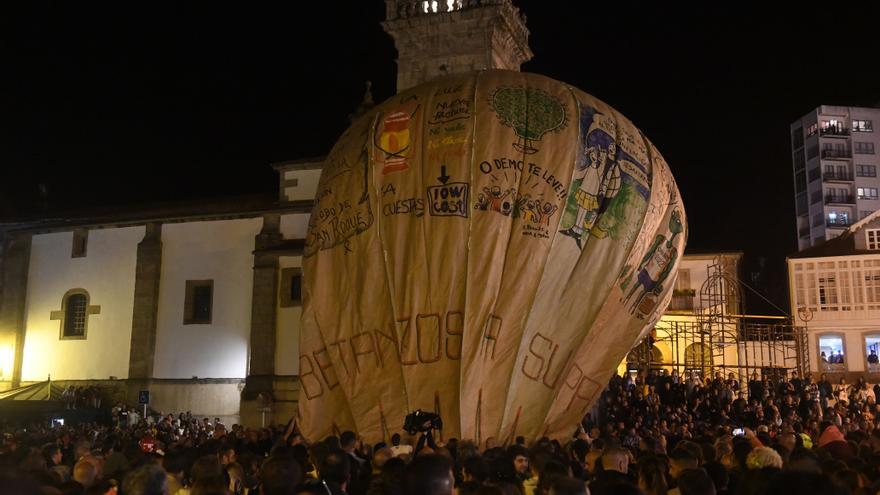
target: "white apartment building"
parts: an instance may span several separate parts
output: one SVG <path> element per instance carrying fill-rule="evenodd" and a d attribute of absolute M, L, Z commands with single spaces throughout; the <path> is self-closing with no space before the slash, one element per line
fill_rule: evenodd
<path fill-rule="evenodd" d="M 876 212 L 853 224 L 834 239 L 802 251 L 787 260 L 789 275 L 791 306 L 799 324 L 806 327 L 809 341 L 810 371 L 843 374 L 880 373 L 880 303 L 880 212 Z M 880 375 L 869 376 L 868 381 L 877 381 Z"/>
<path fill-rule="evenodd" d="M 880 208 L 880 181 L 877 171 L 880 160 L 876 152 L 880 146 L 880 138 L 873 128 L 875 122 L 880 123 L 880 109 L 821 105 L 790 125 L 795 192 L 796 222 L 798 237 L 798 249 L 802 250 L 838 236 L 848 227 Z"/>

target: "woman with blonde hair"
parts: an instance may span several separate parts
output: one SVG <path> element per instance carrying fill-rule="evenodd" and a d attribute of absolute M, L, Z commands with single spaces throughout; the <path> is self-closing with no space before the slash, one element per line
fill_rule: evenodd
<path fill-rule="evenodd" d="M 769 447 L 759 447 L 752 450 L 748 455 L 746 460 L 746 464 L 749 469 L 761 469 L 769 467 L 780 469 L 783 467 L 783 462 L 781 456 L 773 449 Z"/>

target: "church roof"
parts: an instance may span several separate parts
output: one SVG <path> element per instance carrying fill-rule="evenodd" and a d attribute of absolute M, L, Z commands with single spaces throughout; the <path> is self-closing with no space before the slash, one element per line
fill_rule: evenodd
<path fill-rule="evenodd" d="M 60 400 L 63 392 L 62 387 L 54 382 L 48 381 L 44 381 L 9 390 L 4 392 L 0 392 L 0 401 L 37 401 Z"/>
<path fill-rule="evenodd" d="M 855 248 L 854 240 L 850 232 L 846 231 L 838 237 L 810 247 L 790 255 L 789 258 L 793 259 L 823 257 L 852 255 L 859 254 L 867 254 L 871 252 L 858 252 Z"/>
<path fill-rule="evenodd" d="M 277 193 L 219 198 L 111 206 L 103 206 L 35 215 L 7 220 L 0 222 L 0 231 L 33 231 L 68 230 L 72 228 L 136 225 L 154 222 L 172 223 L 186 221 L 211 220 L 230 218 L 245 218 L 257 216 L 267 213 L 307 213 L 311 211 L 313 201 L 280 202 Z"/>

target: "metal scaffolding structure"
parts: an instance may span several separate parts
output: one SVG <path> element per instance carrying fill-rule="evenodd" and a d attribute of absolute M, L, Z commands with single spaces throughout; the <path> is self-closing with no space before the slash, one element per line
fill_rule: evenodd
<path fill-rule="evenodd" d="M 664 369 L 681 373 L 697 372 L 706 377 L 720 372 L 724 377 L 733 372 L 743 384 L 755 373 L 767 378 L 773 378 L 797 370 L 803 377 L 808 371 L 807 337 L 804 329 L 795 325 L 790 316 L 758 316 L 742 314 L 743 293 L 741 282 L 718 259 L 707 267 L 707 278 L 697 294 L 699 304 L 694 306 L 693 313 L 668 315 L 656 324 L 654 330 L 629 354 L 627 367 L 631 370 Z"/>

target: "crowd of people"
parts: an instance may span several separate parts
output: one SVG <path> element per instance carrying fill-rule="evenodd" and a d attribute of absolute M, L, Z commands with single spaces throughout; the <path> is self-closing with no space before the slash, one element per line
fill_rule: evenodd
<path fill-rule="evenodd" d="M 102 392 L 97 386 L 76 387 L 69 385 L 62 392 L 61 398 L 67 409 L 100 409 L 102 402 Z"/>
<path fill-rule="evenodd" d="M 0 452 L 0 493 L 14 495 L 248 495 L 406 495 L 413 494 L 546 495 L 591 494 L 652 495 L 877 494 L 880 490 L 880 414 L 876 398 L 880 395 L 880 385 L 869 386 L 862 379 L 851 385 L 840 379 L 834 385 L 826 378 L 754 374 L 742 383 L 734 373 L 702 379 L 698 373 L 681 374 L 660 370 L 613 377 L 594 409 L 566 440 L 516 438 L 512 445 L 478 445 L 466 440 L 441 441 L 429 432 L 417 435 L 395 434 L 386 442 L 366 445 L 351 430 L 323 439 L 302 439 L 294 422 L 272 428 L 250 429 L 188 414 L 148 416 L 137 421 L 124 421 L 120 404 L 108 424 L 51 425 L 0 425 L 4 434 Z"/>

